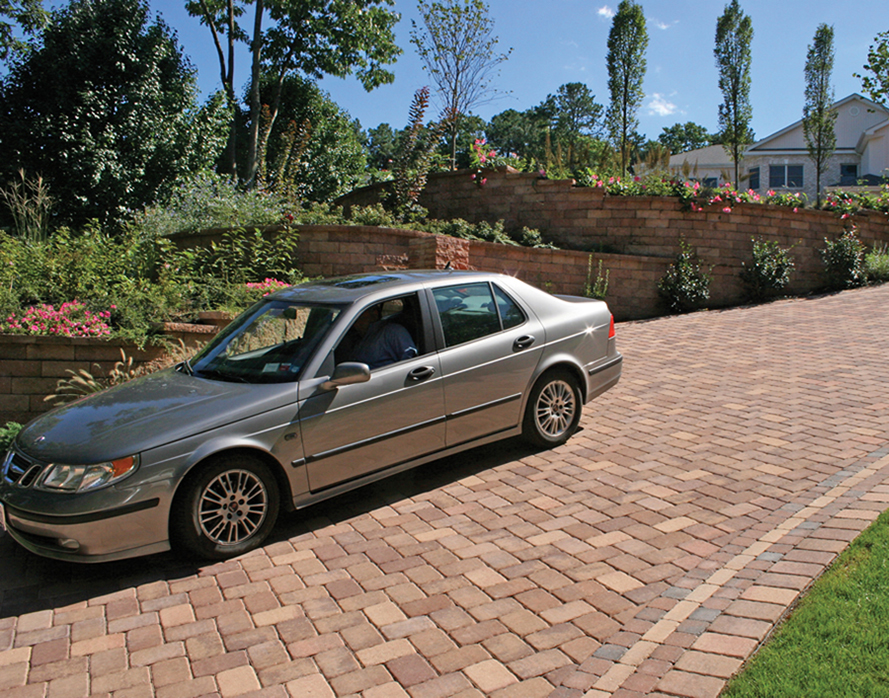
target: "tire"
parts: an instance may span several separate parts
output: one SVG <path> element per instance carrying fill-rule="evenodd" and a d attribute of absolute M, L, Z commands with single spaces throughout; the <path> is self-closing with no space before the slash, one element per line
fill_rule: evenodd
<path fill-rule="evenodd" d="M 221 456 L 194 473 L 183 485 L 182 496 L 177 496 L 171 516 L 171 538 L 175 546 L 181 550 L 204 559 L 221 560 L 242 554 L 260 546 L 274 527 L 280 507 L 278 482 L 266 465 L 257 459 L 241 455 Z"/>
<path fill-rule="evenodd" d="M 576 379 L 570 372 L 563 370 L 553 370 L 542 375 L 534 386 L 527 402 L 523 424 L 523 437 L 535 446 L 551 448 L 565 443 L 575 431 L 578 425 L 582 410 L 582 397 Z"/>

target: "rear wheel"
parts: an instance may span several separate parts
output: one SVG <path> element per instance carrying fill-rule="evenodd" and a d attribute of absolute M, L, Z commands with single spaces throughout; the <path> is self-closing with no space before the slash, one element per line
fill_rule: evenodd
<path fill-rule="evenodd" d="M 221 456 L 198 471 L 183 484 L 183 495 L 177 498 L 171 517 L 171 536 L 178 547 L 202 558 L 223 559 L 242 554 L 259 546 L 275 526 L 280 504 L 277 481 L 267 466 L 257 459 L 241 455 Z"/>
<path fill-rule="evenodd" d="M 576 430 L 582 410 L 582 401 L 576 378 L 570 372 L 563 370 L 552 370 L 540 377 L 532 390 L 527 404 L 523 425 L 523 436 L 534 445 L 550 448 L 565 443 Z"/>

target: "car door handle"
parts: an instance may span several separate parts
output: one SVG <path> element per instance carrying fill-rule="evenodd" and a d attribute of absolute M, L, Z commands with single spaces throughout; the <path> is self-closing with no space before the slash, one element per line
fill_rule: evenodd
<path fill-rule="evenodd" d="M 535 340 L 535 337 L 531 335 L 524 335 L 514 340 L 514 350 L 522 350 L 527 348 L 533 344 Z"/>
<path fill-rule="evenodd" d="M 408 378 L 413 381 L 419 381 L 427 379 L 433 375 L 435 371 L 434 367 L 428 366 L 421 367 L 418 367 L 410 371 L 408 375 Z"/>

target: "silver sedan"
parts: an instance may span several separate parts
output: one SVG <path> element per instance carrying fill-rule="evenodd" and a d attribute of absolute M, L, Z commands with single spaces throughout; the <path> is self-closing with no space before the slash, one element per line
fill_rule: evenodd
<path fill-rule="evenodd" d="M 26 425 L 3 460 L 0 494 L 6 531 L 21 545 L 37 554 L 72 561 L 105 561 L 159 552 L 175 547 L 192 556 L 221 560 L 261 546 L 282 510 L 293 511 L 420 464 L 499 439 L 521 435 L 540 448 L 562 445 L 576 429 L 583 405 L 619 382 L 623 358 L 616 348 L 613 319 L 604 301 L 548 294 L 509 276 L 475 272 L 442 271 L 366 274 L 305 283 L 272 294 L 240 315 L 192 360 L 127 383 L 47 413 Z"/>

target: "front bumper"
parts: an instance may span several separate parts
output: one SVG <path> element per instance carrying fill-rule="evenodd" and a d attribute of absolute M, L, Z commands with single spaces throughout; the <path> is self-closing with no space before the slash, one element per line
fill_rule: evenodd
<path fill-rule="evenodd" d="M 155 498 L 126 506 L 94 513 L 62 516 L 27 512 L 3 501 L 3 521 L 8 534 L 24 548 L 38 555 L 60 560 L 80 562 L 103 562 L 162 552 L 169 549 L 169 540 L 158 540 L 158 531 L 167 531 L 166 516 L 161 510 L 159 499 Z"/>
<path fill-rule="evenodd" d="M 144 481 L 138 476 L 96 491 L 76 494 L 45 491 L 32 486 L 47 464 L 15 451 L 7 454 L 0 475 L 0 510 L 4 527 L 11 537 L 23 547 L 36 554 L 56 559 L 83 562 L 97 562 L 121 559 L 169 549 L 168 524 L 170 481 Z"/>

